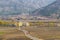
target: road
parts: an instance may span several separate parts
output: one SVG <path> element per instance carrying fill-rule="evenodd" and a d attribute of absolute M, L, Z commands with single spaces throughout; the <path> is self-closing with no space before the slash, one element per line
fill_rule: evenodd
<path fill-rule="evenodd" d="M 20 31 L 24 32 L 25 36 L 33 40 L 43 40 L 45 39 L 41 39 L 31 36 L 27 30 L 22 30 L 24 29 L 19 28 Z"/>

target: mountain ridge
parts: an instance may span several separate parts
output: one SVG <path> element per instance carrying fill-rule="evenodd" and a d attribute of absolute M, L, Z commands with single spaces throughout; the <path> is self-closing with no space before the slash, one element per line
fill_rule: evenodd
<path fill-rule="evenodd" d="M 26 0 L 0 0 L 0 16 L 1 14 L 7 15 L 7 14 L 12 14 L 13 15 L 16 14 L 17 15 L 17 14 L 21 14 L 23 11 L 24 13 L 28 13 L 35 10 L 35 9 L 37 9 L 43 6 L 45 6 L 53 2 L 53 1 L 50 2 L 48 3 L 48 0 L 45 1 L 45 0 L 42 1 L 42 0 L 27 0 L 27 1 Z M 41 1 L 44 3 L 42 4 Z M 44 4 L 44 5 L 43 5 Z"/>
<path fill-rule="evenodd" d="M 43 9 L 40 10 L 40 9 L 37 9 L 36 11 L 33 12 L 33 15 L 42 15 L 42 16 L 51 17 L 51 18 L 60 18 L 60 0 L 56 0 L 55 2 L 45 7 Z M 38 10 L 38 11 L 37 10 Z M 36 11 L 37 11 L 37 12 Z"/>

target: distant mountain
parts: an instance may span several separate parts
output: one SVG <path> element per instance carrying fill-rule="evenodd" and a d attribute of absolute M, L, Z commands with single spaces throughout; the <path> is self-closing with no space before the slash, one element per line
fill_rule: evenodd
<path fill-rule="evenodd" d="M 0 0 L 0 15 L 6 15 L 11 14 L 12 15 L 17 14 L 15 15 L 22 13 L 28 13 L 42 7 L 44 7 L 50 4 L 56 0 Z"/>
<path fill-rule="evenodd" d="M 54 18 L 60 18 L 60 0 L 56 0 L 56 1 L 49 5 L 41 9 L 40 8 L 35 10 L 35 11 L 32 12 L 34 16 L 35 15 L 40 15 L 49 17 Z"/>

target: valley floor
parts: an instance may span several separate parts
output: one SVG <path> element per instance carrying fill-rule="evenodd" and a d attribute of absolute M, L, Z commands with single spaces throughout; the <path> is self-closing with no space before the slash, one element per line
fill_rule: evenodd
<path fill-rule="evenodd" d="M 46 40 L 60 40 L 60 27 L 28 27 L 23 29 L 28 30 L 29 33 L 34 37 L 35 37 Z"/>
<path fill-rule="evenodd" d="M 8 30 L 2 30 L 0 31 L 1 35 L 0 33 L 0 40 L 32 40 L 28 38 L 27 38 L 23 32 L 15 29 L 10 29 Z M 1 33 L 1 32 L 2 32 L 3 33 Z"/>

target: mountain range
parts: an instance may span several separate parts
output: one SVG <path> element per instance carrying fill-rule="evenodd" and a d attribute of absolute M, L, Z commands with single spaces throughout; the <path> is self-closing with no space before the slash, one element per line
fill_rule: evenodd
<path fill-rule="evenodd" d="M 30 13 L 34 11 L 39 8 L 41 9 L 41 8 L 46 6 L 54 2 L 56 0 L 0 0 L 0 15 L 9 15 L 7 14 L 16 15 L 14 14 L 18 15 L 16 14 L 26 13 Z M 32 14 L 33 16 L 33 13 Z"/>
<path fill-rule="evenodd" d="M 60 0 L 56 0 L 56 1 L 45 7 L 41 9 L 39 8 L 32 12 L 34 16 L 35 15 L 40 15 L 48 17 L 53 18 L 59 19 L 60 17 Z"/>

